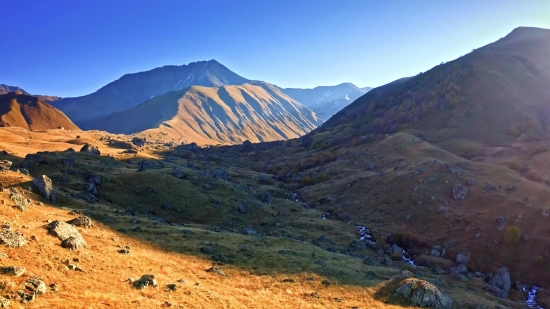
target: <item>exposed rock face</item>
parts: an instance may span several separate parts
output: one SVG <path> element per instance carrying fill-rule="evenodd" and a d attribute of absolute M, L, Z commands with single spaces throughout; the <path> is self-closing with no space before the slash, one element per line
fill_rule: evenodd
<path fill-rule="evenodd" d="M 405 279 L 395 291 L 394 296 L 402 296 L 411 300 L 413 306 L 423 307 L 423 308 L 446 309 L 452 309 L 453 305 L 453 302 L 451 298 L 439 290 L 437 287 L 426 281 L 417 279 Z"/>
<path fill-rule="evenodd" d="M 145 274 L 138 280 L 133 283 L 134 287 L 138 289 L 144 289 L 150 287 L 158 288 L 159 287 L 156 280 L 155 276 L 151 274 Z"/>
<path fill-rule="evenodd" d="M 134 144 L 136 146 L 140 147 L 144 146 L 146 142 L 146 138 L 142 138 L 134 137 L 132 140 L 132 144 Z"/>
<path fill-rule="evenodd" d="M 508 268 L 504 267 L 499 269 L 496 273 L 491 275 L 489 281 L 489 285 L 487 290 L 496 296 L 502 298 L 507 298 L 511 287 L 511 283 Z"/>
<path fill-rule="evenodd" d="M 33 185 L 37 188 L 41 195 L 46 199 L 54 203 L 56 202 L 56 197 L 55 192 L 53 188 L 53 184 L 50 178 L 44 175 L 43 175 L 36 178 L 32 180 Z"/>
<path fill-rule="evenodd" d="M 155 168 L 156 166 L 157 165 L 153 162 L 149 160 L 143 160 L 138 162 L 138 171 L 142 172 L 148 169 Z"/>
<path fill-rule="evenodd" d="M 13 162 L 5 160 L 0 160 L 0 172 L 4 172 L 8 171 L 11 167 Z"/>
<path fill-rule="evenodd" d="M 75 226 L 64 222 L 58 221 L 52 221 L 47 227 L 49 233 L 57 237 L 62 241 L 62 245 L 65 244 L 66 248 L 75 248 L 86 247 L 87 244 L 81 235 L 78 231 Z M 70 240 L 68 239 L 73 238 Z"/>
<path fill-rule="evenodd" d="M 453 188 L 453 190 L 452 195 L 454 199 L 464 199 L 466 196 L 467 192 L 467 188 L 459 184 L 455 184 L 455 185 Z"/>
<path fill-rule="evenodd" d="M 89 153 L 87 154 L 96 155 L 100 156 L 100 152 L 98 148 L 98 147 L 89 144 L 85 144 L 81 149 L 80 152 Z"/>

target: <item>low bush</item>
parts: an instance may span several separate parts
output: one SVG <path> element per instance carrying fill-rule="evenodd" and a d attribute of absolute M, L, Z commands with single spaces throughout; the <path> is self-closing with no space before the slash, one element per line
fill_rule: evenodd
<path fill-rule="evenodd" d="M 510 226 L 506 231 L 504 237 L 504 243 L 508 245 L 515 245 L 520 240 L 521 234 L 519 228 L 516 226 Z"/>

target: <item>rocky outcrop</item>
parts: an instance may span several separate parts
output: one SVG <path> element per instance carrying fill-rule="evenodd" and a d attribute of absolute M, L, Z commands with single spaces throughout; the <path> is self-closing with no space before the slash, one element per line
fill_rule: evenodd
<path fill-rule="evenodd" d="M 8 171 L 11 167 L 13 162 L 5 160 L 0 160 L 0 172 L 4 172 Z"/>
<path fill-rule="evenodd" d="M 155 168 L 156 166 L 157 165 L 153 162 L 149 160 L 143 160 L 138 162 L 138 171 L 141 172 L 146 171 L 144 170 Z"/>
<path fill-rule="evenodd" d="M 40 193 L 44 198 L 54 203 L 56 202 L 56 196 L 55 192 L 53 188 L 53 184 L 50 178 L 44 175 L 34 178 L 32 182 L 34 186 Z"/>
<path fill-rule="evenodd" d="M 91 218 L 90 218 L 86 216 L 81 216 L 77 218 L 75 218 L 73 219 L 67 222 L 67 223 L 72 225 L 81 227 L 90 228 L 93 226 L 93 222 L 92 222 Z"/>
<path fill-rule="evenodd" d="M 146 142 L 146 138 L 144 138 L 134 137 L 131 142 L 136 146 L 140 147 L 144 146 Z"/>
<path fill-rule="evenodd" d="M 100 155 L 100 151 L 99 151 L 98 147 L 90 144 L 86 144 L 81 148 L 80 152 L 85 153 L 87 153 L 93 155 Z"/>
<path fill-rule="evenodd" d="M 413 306 L 423 307 L 423 308 L 446 309 L 452 309 L 453 305 L 453 301 L 449 296 L 445 294 L 432 284 L 426 281 L 418 279 L 404 279 L 396 290 L 395 288 L 394 296 L 401 296 L 410 300 Z"/>
<path fill-rule="evenodd" d="M 15 232 L 8 228 L 4 228 L 0 233 L 0 244 L 6 245 L 6 246 L 14 248 L 17 247 L 21 247 L 26 244 L 26 240 L 23 234 L 16 232 Z"/>
<path fill-rule="evenodd" d="M 157 287 L 159 287 L 156 280 L 155 276 L 151 274 L 145 274 L 138 280 L 134 282 L 133 283 L 134 287 L 138 289 L 145 289 L 149 287 L 159 288 Z"/>

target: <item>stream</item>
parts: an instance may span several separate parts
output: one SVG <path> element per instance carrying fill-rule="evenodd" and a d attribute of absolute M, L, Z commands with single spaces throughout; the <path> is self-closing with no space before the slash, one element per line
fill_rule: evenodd
<path fill-rule="evenodd" d="M 526 300 L 525 303 L 529 308 L 542 309 L 544 309 L 537 303 L 536 298 L 536 294 L 537 292 L 540 288 L 536 286 L 533 286 L 528 292 L 525 287 L 524 289 L 523 287 L 523 291 L 528 293 L 526 294 L 528 295 Z"/>

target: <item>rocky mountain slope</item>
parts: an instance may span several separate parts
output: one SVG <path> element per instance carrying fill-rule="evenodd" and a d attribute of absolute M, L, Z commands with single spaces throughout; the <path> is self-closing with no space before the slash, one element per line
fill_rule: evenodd
<path fill-rule="evenodd" d="M 283 92 L 314 111 L 321 117 L 325 119 L 329 119 L 333 115 L 373 88 L 368 87 L 362 88 L 357 87 L 351 83 L 343 83 L 335 86 L 320 86 L 312 89 L 290 88 L 286 88 L 282 89 Z"/>
<path fill-rule="evenodd" d="M 36 130 L 55 129 L 62 127 L 68 130 L 78 130 L 78 127 L 72 123 L 70 119 L 65 116 L 62 112 L 45 102 L 39 97 L 32 96 L 21 92 L 8 92 L 10 93 L 0 95 L 0 126 L 5 127 L 20 127 L 29 130 Z"/>
<path fill-rule="evenodd" d="M 63 98 L 53 104 L 78 124 L 88 120 L 105 116 L 115 112 L 132 108 L 152 98 L 174 91 L 185 89 L 191 86 L 219 87 L 226 85 L 239 85 L 250 81 L 231 71 L 215 60 L 201 61 L 179 66 L 165 66 L 148 71 L 124 75 L 119 79 L 86 96 L 73 98 Z"/>
<path fill-rule="evenodd" d="M 21 92 L 24 94 L 30 94 L 28 93 L 19 87 L 15 86 L 11 86 L 3 84 L 0 84 L 0 95 L 9 93 L 10 92 Z"/>
<path fill-rule="evenodd" d="M 434 258 L 448 273 L 455 273 L 448 262 L 455 262 L 458 253 L 467 253 L 470 257 L 467 267 L 470 274 L 477 272 L 484 276 L 504 266 L 509 269 L 512 280 L 548 288 L 550 280 L 550 238 L 546 227 L 550 209 L 546 203 L 550 198 L 550 179 L 546 170 L 550 164 L 550 139 L 548 133 L 550 90 L 550 29 L 518 28 L 505 37 L 456 60 L 438 66 L 420 75 L 374 89 L 345 108 L 312 133 L 300 139 L 302 150 L 278 148 L 261 155 L 266 159 L 257 165 L 258 170 L 269 171 L 279 180 L 302 190 L 304 198 L 327 213 L 327 218 L 352 222 L 371 227 L 375 226 L 386 237 L 384 241 L 403 247 L 420 261 Z"/>
<path fill-rule="evenodd" d="M 114 113 L 106 117 L 85 124 L 83 128 L 92 128 L 115 133 L 132 134 L 144 131 L 144 135 L 167 134 L 176 141 L 195 142 L 199 144 L 239 144 L 246 140 L 257 142 L 290 139 L 305 135 L 323 122 L 315 113 L 289 97 L 274 86 L 263 82 L 257 82 L 238 86 L 206 87 L 194 86 L 184 90 L 171 92 L 151 99 L 131 109 Z"/>

